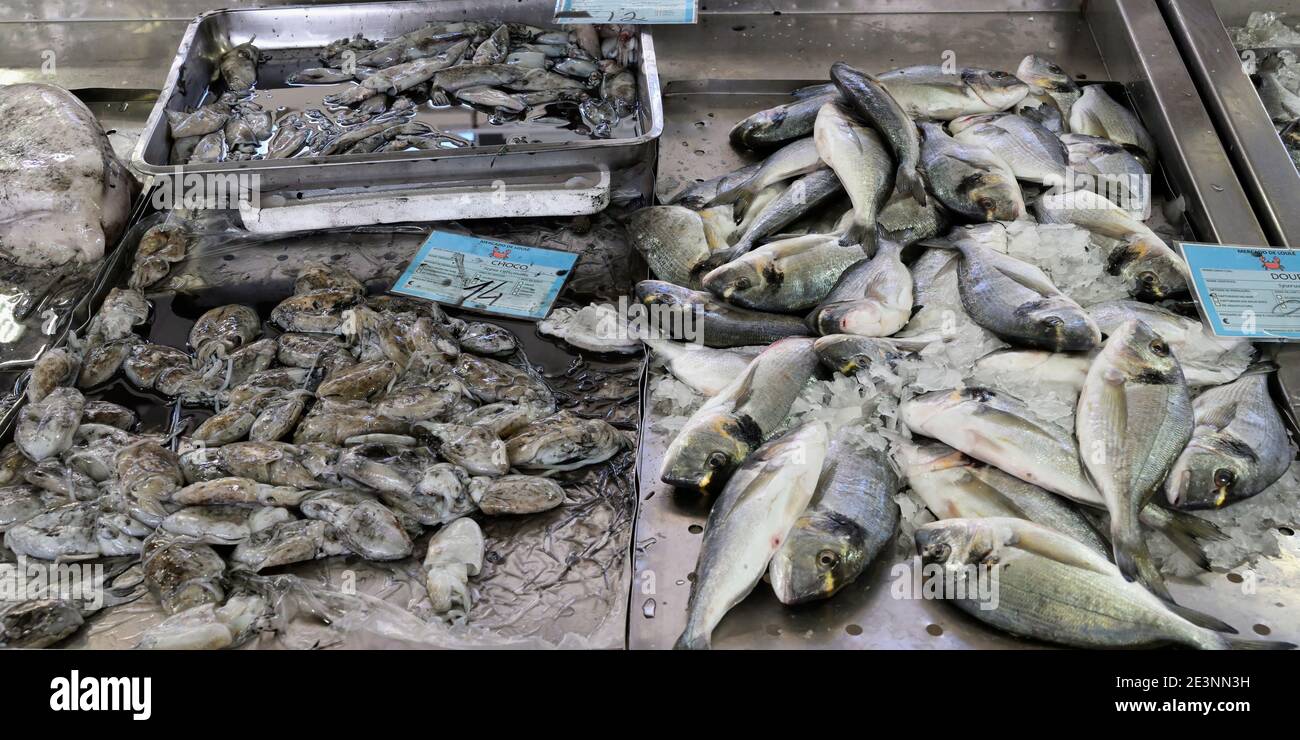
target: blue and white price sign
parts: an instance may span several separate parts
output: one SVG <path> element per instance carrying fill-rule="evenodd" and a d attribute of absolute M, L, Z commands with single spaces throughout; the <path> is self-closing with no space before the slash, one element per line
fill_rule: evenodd
<path fill-rule="evenodd" d="M 546 316 L 577 261 L 578 255 L 562 251 L 520 245 L 434 230 L 390 291 L 486 313 L 537 320 Z"/>
<path fill-rule="evenodd" d="M 1177 242 L 1178 247 L 1189 265 L 1196 298 L 1205 320 L 1214 334 L 1227 337 L 1244 337 L 1259 341 L 1300 341 L 1300 250 L 1269 247 L 1235 246 Z"/>
<path fill-rule="evenodd" d="M 556 0 L 555 22 L 573 24 L 593 23 L 598 24 L 692 24 L 698 22 L 698 0 L 640 0 L 634 3 L 627 0 Z"/>

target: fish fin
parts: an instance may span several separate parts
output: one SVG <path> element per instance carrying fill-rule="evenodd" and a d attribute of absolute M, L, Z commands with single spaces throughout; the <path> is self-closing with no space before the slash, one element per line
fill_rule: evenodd
<path fill-rule="evenodd" d="M 984 251 L 991 256 L 990 261 L 993 267 L 1009 279 L 1045 297 L 1062 296 L 1063 294 L 1043 271 L 1035 266 L 995 250 L 987 249 Z"/>
<path fill-rule="evenodd" d="M 960 251 L 960 249 L 955 243 L 942 239 L 926 239 L 915 242 L 914 244 L 921 247 L 928 248 Z"/>
<path fill-rule="evenodd" d="M 1237 417 L 1238 401 L 1233 401 L 1228 403 L 1216 406 L 1210 404 L 1195 418 L 1196 427 L 1208 427 L 1217 432 L 1227 427 Z"/>
<path fill-rule="evenodd" d="M 1173 599 L 1164 582 L 1163 577 L 1155 566 L 1144 541 L 1139 546 L 1133 549 L 1139 552 L 1126 552 L 1116 551 L 1117 561 L 1123 573 L 1124 566 L 1118 562 L 1122 559 L 1126 561 L 1136 575 L 1138 580 L 1153 594 L 1166 602 L 1173 603 Z"/>
<path fill-rule="evenodd" d="M 855 221 L 839 240 L 839 246 L 846 247 L 860 245 L 866 255 L 871 255 L 875 253 L 878 241 L 878 237 L 875 223 L 860 223 Z"/>
<path fill-rule="evenodd" d="M 1164 606 L 1178 616 L 1198 626 L 1221 633 L 1232 634 L 1238 634 L 1238 630 L 1214 616 L 1171 602 L 1165 602 Z"/>
<path fill-rule="evenodd" d="M 1239 377 L 1244 377 L 1253 375 L 1270 374 L 1277 371 L 1279 367 L 1277 363 L 1271 360 L 1259 360 L 1252 363 L 1243 371 Z"/>
<path fill-rule="evenodd" d="M 708 635 L 702 636 L 690 636 L 684 632 L 675 643 L 673 647 L 674 650 L 711 650 L 711 639 Z"/>
<path fill-rule="evenodd" d="M 1233 638 L 1224 638 L 1227 649 L 1238 650 L 1293 650 L 1298 647 L 1296 644 L 1283 641 L 1275 641 Z"/>
<path fill-rule="evenodd" d="M 1198 567 L 1206 572 L 1211 570 L 1210 564 L 1207 554 L 1194 537 L 1186 532 L 1178 530 L 1171 526 L 1161 533 Z"/>
<path fill-rule="evenodd" d="M 910 195 L 917 203 L 923 207 L 927 205 L 927 194 L 924 181 L 916 168 L 908 168 L 900 163 L 896 173 L 896 190 Z"/>
<path fill-rule="evenodd" d="M 1068 566 L 1095 572 L 1102 575 L 1114 576 L 1113 565 L 1103 557 L 1069 537 L 1040 525 L 1029 527 L 1021 527 L 1015 533 L 1016 537 L 1013 545 L 1018 549 L 1035 554 Z"/>
<path fill-rule="evenodd" d="M 1169 509 L 1162 509 L 1169 513 L 1169 521 L 1160 528 L 1163 533 L 1177 544 L 1177 540 L 1169 536 L 1171 531 L 1179 535 L 1193 538 L 1197 540 L 1222 541 L 1227 541 L 1230 537 L 1211 521 L 1187 512 Z"/>
<path fill-rule="evenodd" d="M 732 408 L 736 410 L 749 401 L 754 390 L 754 365 L 752 362 L 740 382 L 733 397 Z"/>

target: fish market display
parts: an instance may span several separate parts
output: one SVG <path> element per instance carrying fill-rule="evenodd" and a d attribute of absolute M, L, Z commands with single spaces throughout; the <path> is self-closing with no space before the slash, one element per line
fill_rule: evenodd
<path fill-rule="evenodd" d="M 0 257 L 25 267 L 50 268 L 66 264 L 97 262 L 125 230 L 137 184 L 122 162 L 118 160 L 106 135 L 91 111 L 67 90 L 47 84 L 0 85 L 0 119 L 6 122 L 0 133 Z"/>
<path fill-rule="evenodd" d="M 87 327 L 63 349 L 51 351 L 33 374 L 31 392 L 6 451 L 6 480 L 0 490 L 0 529 L 7 552 L 40 561 L 95 562 L 117 557 L 139 562 L 143 586 L 166 618 L 140 636 L 140 647 L 231 647 L 251 639 L 272 622 L 275 580 L 281 568 L 339 556 L 422 567 L 417 596 L 430 614 L 466 621 L 485 565 L 485 534 L 478 523 L 490 517 L 521 518 L 573 504 L 564 487 L 582 469 L 608 461 L 632 445 L 625 431 L 559 406 L 553 389 L 520 352 L 518 339 L 502 326 L 450 317 L 434 303 L 368 294 L 363 282 L 337 266 L 305 260 L 299 267 L 292 293 L 268 310 L 237 304 L 215 306 L 199 314 L 177 348 L 150 342 L 139 332 L 152 315 L 150 298 L 136 288 L 113 288 Z M 98 397 L 117 383 L 172 410 L 170 430 L 146 427 L 134 411 Z M 44 636 L 6 636 L 6 645 L 55 644 L 79 629 L 82 613 L 72 609 L 50 614 Z M 154 257 L 156 251 L 136 260 L 136 271 Z"/>
<path fill-rule="evenodd" d="M 1085 647 L 1180 645 L 1203 648 L 1290 648 L 1226 637 L 1226 623 L 1174 603 L 1165 576 L 1187 566 L 1208 571 L 1231 534 L 1188 510 L 1223 507 L 1264 494 L 1290 470 L 1296 451 L 1268 389 L 1269 364 L 1258 362 L 1251 342 L 1216 338 L 1190 311 L 1187 266 L 1167 242 L 1149 173 L 1160 155 L 1138 116 L 1106 85 L 1078 82 L 1051 60 L 1030 54 L 1013 73 L 975 67 L 863 70 L 843 61 L 829 69 L 830 82 L 796 90 L 787 103 L 749 116 L 732 128 L 729 142 L 747 157 L 744 167 L 693 183 L 667 202 L 638 211 L 627 225 L 654 278 L 637 284 L 635 296 L 652 319 L 639 334 L 653 360 L 648 397 L 665 447 L 658 479 L 709 511 L 678 648 L 705 648 L 726 633 L 729 610 L 740 609 L 766 570 L 773 595 L 787 606 L 843 597 L 892 540 L 959 578 L 975 579 L 974 568 L 999 568 L 1004 602 L 991 612 L 958 595 L 946 597 L 994 629 L 1050 642 Z"/>
<path fill-rule="evenodd" d="M 284 62 L 251 41 L 230 49 L 219 59 L 216 84 L 196 109 L 166 111 L 172 140 L 171 163 L 177 164 L 447 149 L 479 145 L 478 134 L 439 126 L 437 114 L 458 107 L 484 116 L 489 124 L 517 134 L 510 141 L 528 141 L 543 127 L 595 139 L 615 137 L 636 116 L 640 104 L 637 80 L 631 66 L 636 60 L 636 37 L 619 26 L 579 26 L 574 30 L 485 21 L 436 21 L 391 40 L 379 41 L 358 36 L 333 42 L 319 52 L 321 66 L 296 69 L 281 80 L 268 78 L 265 67 L 280 70 Z M 307 101 L 293 106 L 276 105 L 282 96 Z M 303 98 L 300 93 L 315 86 L 321 91 Z"/>

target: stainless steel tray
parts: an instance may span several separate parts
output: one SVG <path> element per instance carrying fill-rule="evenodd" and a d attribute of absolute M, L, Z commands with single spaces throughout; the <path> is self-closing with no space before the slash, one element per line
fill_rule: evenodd
<path fill-rule="evenodd" d="M 1189 222 L 1199 238 L 1216 241 L 1264 239 L 1247 200 L 1153 3 L 1114 0 L 1079 3 L 1046 1 L 974 2 L 952 11 L 950 3 L 857 0 L 828 13 L 829 1 L 813 0 L 776 15 L 745 0 L 710 5 L 698 26 L 660 29 L 657 40 L 664 51 L 665 131 L 661 143 L 657 190 L 662 199 L 688 183 L 739 167 L 746 160 L 726 142 L 731 125 L 758 110 L 788 100 L 787 92 L 805 81 L 821 79 L 832 62 L 843 59 L 875 71 L 913 64 L 936 64 L 945 50 L 955 51 L 957 63 L 1014 69 L 1026 53 L 1052 57 L 1074 75 L 1122 83 L 1164 154 L 1162 169 L 1170 190 L 1187 198 Z M 733 609 L 713 635 L 717 648 L 1025 649 L 1043 646 L 993 631 L 947 604 L 891 596 L 898 570 L 912 556 L 892 542 L 868 571 L 830 600 L 792 608 L 783 606 L 764 584 Z M 654 430 L 656 416 L 646 393 L 638 463 L 640 487 L 628 643 L 631 648 L 670 648 L 685 625 L 687 603 L 707 513 L 707 501 L 659 482 L 658 472 L 669 437 Z M 1281 639 L 1292 639 L 1300 622 L 1300 602 L 1275 582 L 1261 583 L 1254 594 L 1243 594 L 1240 574 L 1208 573 L 1193 581 L 1176 581 L 1170 586 L 1178 600 L 1218 615 L 1249 635 L 1258 623 Z M 1299 562 L 1293 547 L 1276 566 L 1294 576 Z"/>
<path fill-rule="evenodd" d="M 435 2 L 384 2 L 215 10 L 199 16 L 189 24 L 160 95 L 132 157 L 132 166 L 149 175 L 247 172 L 259 175 L 261 192 L 404 183 L 428 184 L 445 179 L 465 180 L 476 177 L 490 181 L 523 175 L 622 169 L 653 157 L 653 148 L 663 124 L 655 50 L 649 32 L 640 33 L 639 62 L 635 64 L 640 98 L 638 135 L 630 138 L 461 148 L 443 151 L 407 152 L 173 166 L 168 161 L 171 142 L 164 112 L 196 105 L 203 97 L 216 62 L 225 50 L 255 38 L 259 49 L 312 49 L 358 33 L 374 39 L 393 38 L 433 20 L 467 18 L 550 24 L 553 5 L 545 2 L 442 0 Z"/>
<path fill-rule="evenodd" d="M 1278 135 L 1252 81 L 1243 69 L 1243 61 L 1227 33 L 1226 25 L 1242 26 L 1252 11 L 1287 11 L 1295 18 L 1300 18 L 1300 2 L 1291 0 L 1161 0 L 1161 7 L 1180 46 L 1186 63 L 1195 76 L 1202 97 L 1235 164 L 1238 177 L 1248 191 L 1268 238 L 1265 244 L 1300 248 L 1300 210 L 1295 203 L 1295 194 L 1300 191 L 1300 176 Z"/>

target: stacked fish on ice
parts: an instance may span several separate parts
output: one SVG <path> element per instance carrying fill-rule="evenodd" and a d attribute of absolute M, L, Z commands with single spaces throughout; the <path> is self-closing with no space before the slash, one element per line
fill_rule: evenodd
<path fill-rule="evenodd" d="M 0 531 L 13 554 L 44 560 L 141 560 L 144 582 L 169 617 L 141 643 L 153 646 L 223 646 L 236 643 L 265 626 L 268 597 L 253 574 L 294 563 L 343 554 L 382 562 L 408 558 L 422 533 L 437 528 L 424 559 L 428 592 L 434 610 L 469 612 L 473 577 L 482 567 L 484 537 L 473 517 L 539 513 L 565 504 L 565 491 L 555 474 L 606 461 L 629 446 L 625 434 L 606 422 L 559 410 L 549 384 L 526 362 L 515 336 L 500 326 L 450 317 L 434 303 L 388 295 L 371 295 L 356 277 L 324 263 L 303 265 L 292 294 L 270 312 L 270 324 L 281 333 L 269 337 L 256 310 L 240 304 L 209 309 L 193 324 L 186 349 L 153 344 L 135 331 L 150 319 L 149 300 L 137 289 L 114 289 L 72 349 L 47 352 L 34 369 L 13 441 L 0 454 Z M 76 630 L 91 607 L 51 598 L 42 616 L 29 605 L 0 604 L 0 645 L 51 645 Z M 134 389 L 163 403 L 213 412 L 192 430 L 179 423 L 170 435 L 142 430 L 134 411 L 93 397 L 120 373 Z"/>
<path fill-rule="evenodd" d="M 1221 505 L 1259 493 L 1283 475 L 1295 453 L 1267 390 L 1268 365 L 1254 366 L 1251 344 L 1215 338 L 1197 321 L 1155 304 L 1188 294 L 1187 266 L 1151 226 L 1150 168 L 1158 153 L 1138 118 L 1098 84 L 1082 87 L 1049 60 L 1028 56 L 1015 73 L 912 67 L 873 76 L 840 62 L 830 69 L 831 83 L 795 91 L 792 102 L 751 116 L 732 129 L 732 145 L 764 156 L 746 167 L 688 187 L 668 204 L 646 208 L 629 218 L 630 237 L 656 276 L 635 288 L 641 306 L 690 314 L 694 332 L 653 320 L 646 344 L 679 381 L 705 397 L 680 424 L 663 460 L 662 482 L 718 496 L 710 513 L 681 647 L 706 647 L 723 616 L 755 587 L 765 569 L 786 604 L 829 597 L 854 579 L 900 525 L 894 494 L 906 484 L 942 522 L 918 532 L 916 544 L 925 561 L 952 570 L 1013 560 L 1026 565 L 1000 573 L 1028 593 L 1072 588 L 1079 598 L 1051 614 L 1031 598 L 971 612 L 999 629 L 1066 644 L 1242 646 L 1219 635 L 1225 624 L 1172 603 L 1146 542 L 1157 529 L 1195 562 L 1209 568 L 1201 541 L 1224 536 L 1214 525 L 1182 510 Z"/>

